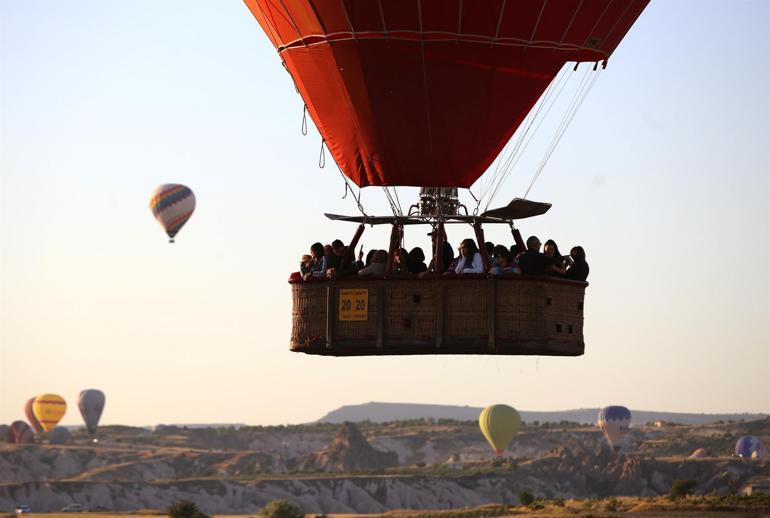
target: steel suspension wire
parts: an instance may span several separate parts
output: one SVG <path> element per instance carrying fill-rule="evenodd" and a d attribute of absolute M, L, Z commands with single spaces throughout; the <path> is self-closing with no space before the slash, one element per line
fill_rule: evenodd
<path fill-rule="evenodd" d="M 549 85 L 545 93 L 538 102 L 537 109 L 528 113 L 522 125 L 524 131 L 519 133 L 518 139 L 511 150 L 510 143 L 506 145 L 507 149 L 502 153 L 496 163 L 496 167 L 495 172 L 486 188 L 481 194 L 480 199 L 482 199 L 492 192 L 496 192 L 502 182 L 500 176 L 505 174 L 513 158 L 519 150 L 524 139 L 529 132 L 534 122 L 549 99 L 555 90 L 554 86 L 562 82 L 567 75 L 564 68 L 560 71 L 560 77 Z M 491 198 L 487 204 L 487 209 L 491 200 Z"/>
<path fill-rule="evenodd" d="M 563 67 L 556 79 L 549 85 L 544 94 L 538 102 L 537 108 L 528 115 L 523 124 L 524 130 L 519 135 L 512 149 L 505 151 L 498 160 L 495 172 L 490 181 L 480 194 L 478 203 L 479 207 L 485 198 L 488 199 L 484 210 L 487 210 L 506 180 L 536 134 L 542 124 L 561 95 L 567 84 L 572 76 L 567 69 L 567 67 Z M 541 118 L 540 115 L 547 105 L 546 111 Z"/>
<path fill-rule="evenodd" d="M 576 100 L 565 115 L 559 128 L 550 145 L 540 163 L 524 195 L 525 200 L 542 172 L 564 134 L 580 108 L 599 77 L 601 67 L 586 84 L 581 84 L 581 88 L 576 94 L 574 98 Z M 590 71 L 590 67 L 586 73 L 586 78 Z"/>
<path fill-rule="evenodd" d="M 358 194 L 356 195 L 352 187 L 348 178 L 344 174 L 339 166 L 334 162 L 345 184 L 346 191 L 343 199 L 347 196 L 348 192 L 351 193 L 356 203 L 359 210 L 366 220 L 369 218 L 364 209 L 361 200 L 361 188 L 358 189 Z"/>
<path fill-rule="evenodd" d="M 399 216 L 399 210 L 387 186 L 382 186 L 382 189 L 385 194 L 388 201 L 391 207 L 392 212 L 394 216 Z"/>
<path fill-rule="evenodd" d="M 572 75 L 563 68 L 561 77 L 554 88 L 549 90 L 534 115 L 529 124 L 522 135 L 513 151 L 507 159 L 503 167 L 503 172 L 494 189 L 489 197 L 485 210 L 487 210 L 502 186 L 507 179 L 537 133 L 544 120 L 546 120 L 552 108 L 556 103 L 569 81 Z M 545 105 L 548 106 L 543 116 L 538 119 L 537 118 Z M 533 131 L 529 132 L 536 119 L 538 121 Z"/>

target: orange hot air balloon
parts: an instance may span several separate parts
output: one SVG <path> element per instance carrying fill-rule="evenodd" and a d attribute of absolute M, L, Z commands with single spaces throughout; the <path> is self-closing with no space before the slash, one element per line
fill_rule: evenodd
<path fill-rule="evenodd" d="M 44 394 L 36 397 L 32 405 L 34 415 L 44 430 L 48 432 L 54 429 L 66 412 L 67 406 L 66 402 L 61 396 L 54 394 Z"/>

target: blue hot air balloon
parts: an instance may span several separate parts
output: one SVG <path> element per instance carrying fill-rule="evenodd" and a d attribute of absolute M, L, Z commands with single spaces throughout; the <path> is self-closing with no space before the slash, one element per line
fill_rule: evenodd
<path fill-rule="evenodd" d="M 616 450 L 620 449 L 623 441 L 628 432 L 631 419 L 631 413 L 629 409 L 623 406 L 608 406 L 600 410 L 598 417 L 598 425 L 603 432 L 610 446 Z"/>
<path fill-rule="evenodd" d="M 761 459 L 767 456 L 767 451 L 760 438 L 756 436 L 742 436 L 736 442 L 734 454 L 738 457 L 746 458 Z"/>

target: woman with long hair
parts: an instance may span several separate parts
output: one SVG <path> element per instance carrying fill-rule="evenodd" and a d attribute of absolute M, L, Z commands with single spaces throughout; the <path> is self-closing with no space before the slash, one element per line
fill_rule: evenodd
<path fill-rule="evenodd" d="M 482 257 L 474 240 L 472 239 L 466 239 L 461 242 L 459 249 L 460 253 L 459 259 L 453 273 L 460 274 L 474 274 L 485 273 Z"/>
<path fill-rule="evenodd" d="M 576 246 L 571 249 L 570 256 L 570 260 L 571 264 L 566 268 L 566 278 L 574 280 L 585 281 L 587 278 L 590 270 L 586 258 L 585 252 L 582 246 Z"/>
<path fill-rule="evenodd" d="M 310 271 L 309 271 L 303 275 L 303 279 L 307 280 L 311 278 L 322 278 L 326 277 L 327 269 L 327 264 L 324 247 L 320 242 L 315 242 L 310 249 L 311 260 L 310 267 Z"/>
<path fill-rule="evenodd" d="M 554 240 L 548 239 L 544 245 L 543 252 L 548 261 L 548 264 L 546 268 L 546 273 L 550 275 L 559 276 L 563 276 L 566 274 L 565 263 L 564 259 L 561 254 L 557 245 Z"/>

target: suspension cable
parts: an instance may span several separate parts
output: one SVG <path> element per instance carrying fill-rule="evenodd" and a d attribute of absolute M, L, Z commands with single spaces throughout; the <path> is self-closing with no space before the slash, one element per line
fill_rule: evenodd
<path fill-rule="evenodd" d="M 506 145 L 507 150 L 502 153 L 496 164 L 495 172 L 489 182 L 481 193 L 480 201 L 492 192 L 496 193 L 499 187 L 502 182 L 501 175 L 505 175 L 510 166 L 514 156 L 520 151 L 521 144 L 529 132 L 534 122 L 542 109 L 542 107 L 546 105 L 556 88 L 567 76 L 564 69 L 562 69 L 556 81 L 550 83 L 544 94 L 538 102 L 538 109 L 529 112 L 522 123 L 521 127 L 525 128 L 523 132 L 520 132 L 516 143 L 511 150 L 510 143 Z M 494 193 L 490 198 L 487 209 L 491 200 L 494 197 Z M 507 152 L 508 157 L 503 159 Z M 535 130 L 539 127 L 539 123 Z"/>
<path fill-rule="evenodd" d="M 348 192 L 351 193 L 356 203 L 359 210 L 364 217 L 365 221 L 369 219 L 369 217 L 364 210 L 361 200 L 361 188 L 358 189 L 358 194 L 356 195 L 354 191 L 352 186 L 350 185 L 350 181 L 339 166 L 335 160 L 335 164 L 345 184 L 346 190 L 344 197 L 343 195 L 343 199 L 347 196 Z"/>
<path fill-rule="evenodd" d="M 547 117 L 551 109 L 558 99 L 569 81 L 571 74 L 567 72 L 561 74 L 556 83 L 552 83 L 555 87 L 547 90 L 546 94 L 531 118 L 523 133 L 520 136 L 514 148 L 507 158 L 503 163 L 502 172 L 497 182 L 493 186 L 486 205 L 485 210 L 487 210 L 502 186 L 510 175 L 513 169 L 536 134 L 543 122 Z M 544 106 L 548 106 L 543 117 L 538 118 Z M 537 119 L 538 123 L 530 134 L 532 127 Z M 562 88 L 558 88 L 560 84 Z"/>
<path fill-rule="evenodd" d="M 525 200 L 542 172 L 564 134 L 596 82 L 600 74 L 598 69 L 591 79 L 584 85 L 581 84 L 582 91 L 576 93 L 577 100 L 565 115 L 561 125 L 540 163 L 524 195 Z M 587 73 L 591 70 L 588 68 Z M 594 69 L 598 68 L 595 65 Z"/>
<path fill-rule="evenodd" d="M 487 210 L 501 188 L 537 133 L 541 125 L 548 117 L 551 110 L 561 96 L 569 80 L 572 76 L 567 69 L 567 67 L 563 67 L 556 79 L 550 84 L 545 93 L 538 102 L 538 107 L 527 116 L 524 125 L 524 131 L 520 133 L 518 138 L 512 149 L 508 152 L 506 157 L 499 159 L 496 171 L 489 184 L 480 195 L 479 205 L 487 198 L 485 210 Z M 540 115 L 545 107 L 545 112 L 541 118 Z"/>

